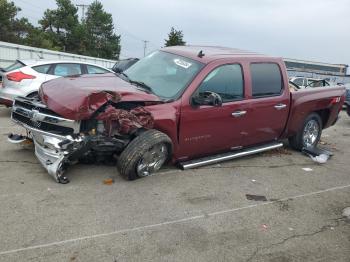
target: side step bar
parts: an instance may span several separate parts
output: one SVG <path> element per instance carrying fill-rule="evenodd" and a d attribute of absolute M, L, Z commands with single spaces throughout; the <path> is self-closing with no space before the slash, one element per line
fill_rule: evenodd
<path fill-rule="evenodd" d="M 220 154 L 215 155 L 202 158 L 179 163 L 181 169 L 185 170 L 202 166 L 213 164 L 220 162 L 234 159 L 266 151 L 282 147 L 284 143 L 277 142 L 273 142 L 275 143 L 271 143 L 255 147 L 245 149 L 235 152 L 231 152 Z"/>

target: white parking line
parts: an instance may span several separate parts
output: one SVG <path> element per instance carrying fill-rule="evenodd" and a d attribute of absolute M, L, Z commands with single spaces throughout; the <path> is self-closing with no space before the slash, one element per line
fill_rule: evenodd
<path fill-rule="evenodd" d="M 21 248 L 4 251 L 0 251 L 0 255 L 4 255 L 26 251 L 31 250 L 49 247 L 55 246 L 62 245 L 69 243 L 92 239 L 105 237 L 118 234 L 144 230 L 163 226 L 168 225 L 191 221 L 193 220 L 202 219 L 207 217 L 220 215 L 229 213 L 233 213 L 239 211 L 272 204 L 276 201 L 267 201 L 269 202 L 264 202 L 236 208 L 219 211 L 201 215 L 184 218 L 182 219 L 172 220 L 164 222 L 142 226 L 130 228 L 120 230 L 111 232 L 98 234 L 60 241 L 54 242 L 38 245 Z M 316 195 L 332 191 L 350 188 L 350 183 L 349 185 L 333 187 L 326 189 L 312 192 L 289 197 L 284 198 L 278 200 L 283 201 L 291 199 L 296 199 Z"/>

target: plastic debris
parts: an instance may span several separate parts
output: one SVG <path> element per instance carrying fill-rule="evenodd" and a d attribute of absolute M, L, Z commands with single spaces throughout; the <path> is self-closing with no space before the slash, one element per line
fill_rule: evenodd
<path fill-rule="evenodd" d="M 302 152 L 307 155 L 315 162 L 322 164 L 326 163 L 327 161 L 333 154 L 332 152 L 320 148 L 314 147 L 308 147 L 302 149 Z"/>
<path fill-rule="evenodd" d="M 266 196 L 259 195 L 255 195 L 247 194 L 246 195 L 247 200 L 262 201 L 267 201 L 267 200 Z"/>
<path fill-rule="evenodd" d="M 289 227 L 288 230 L 290 231 L 294 231 L 294 228 Z"/>
<path fill-rule="evenodd" d="M 309 172 L 313 171 L 313 169 L 311 168 L 302 168 L 304 171 Z"/>
<path fill-rule="evenodd" d="M 342 215 L 347 218 L 350 219 L 350 207 L 348 207 L 344 209 Z"/>
<path fill-rule="evenodd" d="M 256 180 L 254 179 L 250 180 L 253 182 L 256 182 Z"/>
<path fill-rule="evenodd" d="M 261 227 L 265 232 L 268 228 L 269 227 L 265 224 L 262 224 Z"/>
<path fill-rule="evenodd" d="M 110 178 L 106 179 L 102 182 L 106 185 L 112 185 L 114 183 L 114 179 Z"/>
<path fill-rule="evenodd" d="M 323 154 L 313 157 L 314 156 L 310 156 L 312 160 L 320 164 L 322 164 L 326 163 L 329 158 L 329 155 Z"/>

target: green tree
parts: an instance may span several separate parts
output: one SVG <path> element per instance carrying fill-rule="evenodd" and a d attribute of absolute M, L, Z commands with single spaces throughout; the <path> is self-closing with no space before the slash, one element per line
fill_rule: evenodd
<path fill-rule="evenodd" d="M 186 44 L 186 43 L 183 39 L 183 32 L 180 30 L 175 30 L 174 27 L 172 27 L 170 33 L 168 35 L 168 39 L 165 39 L 165 46 L 182 46 Z"/>
<path fill-rule="evenodd" d="M 16 19 L 18 12 L 22 10 L 12 2 L 8 2 L 7 0 L 0 0 L 0 41 L 3 41 L 15 43 L 22 43 L 24 38 L 26 37 L 29 32 L 33 27 L 26 18 Z"/>
<path fill-rule="evenodd" d="M 120 35 L 116 35 L 114 32 L 114 28 L 113 19 L 111 14 L 104 11 L 103 6 L 100 1 L 94 1 L 88 8 L 85 23 L 87 35 L 87 44 L 86 42 L 87 53 L 92 56 L 111 59 L 119 59 L 120 49 L 121 51 L 120 40 Z"/>
<path fill-rule="evenodd" d="M 76 27 L 79 26 L 78 13 L 77 15 L 78 10 L 73 3 L 69 0 L 56 0 L 57 8 L 53 10 L 48 9 L 44 12 L 44 16 L 39 22 L 42 28 L 47 34 L 48 38 L 53 41 L 54 45 L 60 48 L 61 50 L 69 52 L 75 52 L 79 47 L 79 40 L 73 35 L 76 31 Z"/>

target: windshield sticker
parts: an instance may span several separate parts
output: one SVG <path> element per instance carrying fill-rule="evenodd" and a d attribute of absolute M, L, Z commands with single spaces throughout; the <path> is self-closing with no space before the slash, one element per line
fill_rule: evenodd
<path fill-rule="evenodd" d="M 184 67 L 182 68 L 188 69 L 192 64 L 183 60 L 179 59 L 174 59 L 174 63 L 179 66 Z"/>

